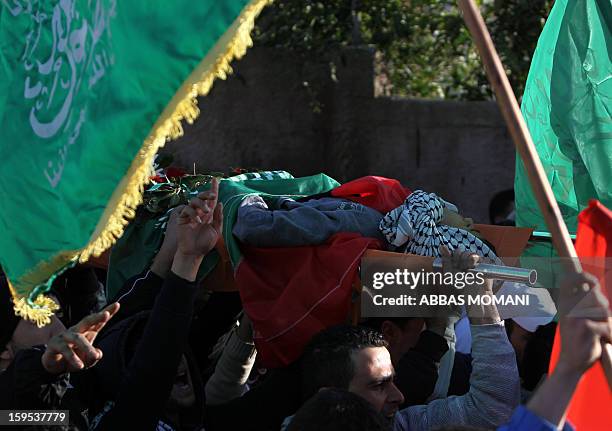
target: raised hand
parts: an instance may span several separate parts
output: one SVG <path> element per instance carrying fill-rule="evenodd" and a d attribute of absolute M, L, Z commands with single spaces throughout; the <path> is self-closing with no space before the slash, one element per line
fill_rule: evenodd
<path fill-rule="evenodd" d="M 561 339 L 561 350 L 556 367 L 548 379 L 540 387 L 531 398 L 527 406 L 535 414 L 551 423 L 558 429 L 565 429 L 564 424 L 568 406 L 576 387 L 584 372 L 590 368 L 602 355 L 602 343 L 612 342 L 612 321 L 610 317 L 609 304 L 606 298 L 602 294 L 596 278 L 589 273 L 564 275 L 560 296 L 560 316 L 559 323 Z M 584 286 L 590 289 L 585 294 Z"/>
<path fill-rule="evenodd" d="M 173 209 L 170 215 L 167 225 L 162 246 L 155 257 L 151 266 L 151 270 L 160 277 L 165 278 L 170 270 L 177 247 L 177 228 L 179 216 L 185 205 L 180 205 Z"/>
<path fill-rule="evenodd" d="M 571 274 L 564 277 L 561 289 L 561 315 L 559 320 L 562 343 L 558 366 L 568 369 L 581 374 L 593 365 L 602 356 L 602 342 L 607 343 L 612 342 L 612 321 L 610 317 L 609 303 L 606 297 L 602 293 L 596 277 L 587 273 Z M 585 294 L 581 287 L 585 284 L 589 286 L 589 291 Z"/>
<path fill-rule="evenodd" d="M 442 256 L 444 272 L 465 272 L 469 269 L 473 269 L 481 261 L 481 257 L 473 252 L 462 250 L 455 250 L 451 253 L 445 246 L 440 246 L 440 252 Z M 496 305 L 493 303 L 483 303 L 482 305 L 474 304 L 466 304 L 466 310 L 471 324 L 478 325 L 496 323 L 501 321 Z M 492 280 L 485 278 L 484 283 L 480 284 L 475 280 L 471 283 L 466 283 L 464 290 L 466 294 L 481 296 L 486 295 L 493 296 Z"/>
<path fill-rule="evenodd" d="M 179 215 L 177 227 L 177 235 L 178 241 L 177 252 L 187 256 L 191 255 L 196 256 L 203 256 L 213 249 L 217 242 L 221 234 L 222 226 L 222 204 L 217 203 L 218 190 L 219 184 L 218 179 L 213 179 L 210 191 L 201 193 L 191 200 L 189 204 L 183 208 Z"/>
<path fill-rule="evenodd" d="M 101 359 L 103 354 L 101 350 L 93 347 L 93 343 L 99 332 L 119 309 L 119 303 L 115 303 L 108 306 L 102 311 L 83 318 L 80 322 L 68 329 L 52 338 L 47 345 L 46 349 L 41 359 L 43 367 L 51 374 L 62 374 L 68 372 L 76 371 L 92 367 Z"/>
<path fill-rule="evenodd" d="M 199 265 L 203 257 L 214 248 L 222 233 L 223 223 L 223 205 L 217 201 L 219 184 L 218 179 L 213 179 L 210 191 L 201 193 L 190 201 L 190 203 L 181 210 L 177 223 L 177 249 L 172 267 L 173 272 L 181 277 L 191 281 L 195 280 Z"/>

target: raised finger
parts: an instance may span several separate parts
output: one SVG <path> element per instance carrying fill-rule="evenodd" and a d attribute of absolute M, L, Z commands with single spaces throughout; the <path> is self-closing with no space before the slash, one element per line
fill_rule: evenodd
<path fill-rule="evenodd" d="M 84 335 L 67 331 L 63 335 L 64 340 L 69 344 L 79 357 L 86 366 L 88 366 L 92 363 L 98 360 L 98 354 L 96 350 L 91 343 Z"/>
<path fill-rule="evenodd" d="M 210 191 L 217 196 L 218 196 L 219 188 L 219 179 L 215 177 L 214 177 L 211 182 L 211 187 Z"/>
<path fill-rule="evenodd" d="M 84 334 L 89 341 L 93 343 L 93 342 L 97 336 L 98 332 L 116 315 L 120 308 L 120 304 L 118 301 L 107 306 L 102 312 L 104 313 L 108 313 L 108 318 L 105 319 L 94 325 Z"/>
<path fill-rule="evenodd" d="M 70 369 L 75 370 L 79 370 L 85 368 L 84 364 L 81 360 L 75 353 L 67 344 L 63 344 L 59 350 L 59 352 L 67 363 Z"/>
<path fill-rule="evenodd" d="M 92 327 L 96 325 L 109 319 L 109 313 L 106 311 L 100 311 L 102 312 L 95 313 L 85 317 L 74 326 L 70 328 L 71 331 L 79 333 L 83 333 L 87 331 Z"/>
<path fill-rule="evenodd" d="M 213 217 L 212 226 L 217 232 L 220 236 L 223 228 L 223 205 L 222 203 L 218 203 L 215 208 Z"/>
<path fill-rule="evenodd" d="M 189 206 L 196 210 L 198 216 L 202 217 L 206 217 L 210 214 L 211 210 L 209 206 L 209 201 L 206 201 L 199 198 L 193 198 L 190 202 Z"/>
<path fill-rule="evenodd" d="M 121 305 L 117 302 L 111 304 L 106 307 L 101 311 L 88 316 L 84 318 L 70 329 L 74 332 L 81 333 L 93 330 L 100 330 L 118 311 Z"/>

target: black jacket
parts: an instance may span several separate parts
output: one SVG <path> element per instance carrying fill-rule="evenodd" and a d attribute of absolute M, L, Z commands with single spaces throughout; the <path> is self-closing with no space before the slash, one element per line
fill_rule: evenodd
<path fill-rule="evenodd" d="M 164 413 L 175 379 L 178 366 L 182 355 L 187 353 L 189 328 L 191 324 L 196 284 L 188 282 L 171 273 L 164 282 L 151 311 L 145 311 L 125 319 L 105 333 L 98 343 L 105 355 L 98 365 L 92 369 L 101 395 L 95 404 L 102 409 L 91 422 L 91 427 L 96 430 L 138 429 L 147 430 L 155 430 L 160 420 L 176 429 L 197 429 L 201 424 L 201 382 L 198 378 L 200 372 L 190 367 L 196 394 L 196 407 L 200 408 L 199 413 L 189 412 L 190 424 L 185 427 L 168 420 Z"/>
<path fill-rule="evenodd" d="M 42 345 L 19 351 L 11 364 L 4 372 L 0 373 L 0 409 L 5 410 L 69 410 L 69 426 L 37 426 L 17 428 L 12 429 L 30 429 L 43 430 L 47 429 L 80 430 L 87 430 L 87 416 L 86 411 L 90 395 L 89 390 L 91 388 L 89 370 L 77 373 L 58 375 L 50 374 L 43 368 L 41 359 L 45 349 Z"/>
<path fill-rule="evenodd" d="M 5 409 L 61 409 L 70 411 L 71 429 L 87 430 L 87 417 L 95 419 L 95 430 L 144 429 L 154 430 L 160 420 L 164 420 L 164 410 L 172 388 L 181 356 L 187 353 L 196 395 L 197 412 L 189 412 L 189 426 L 184 429 L 199 428 L 202 422 L 202 386 L 197 369 L 187 349 L 188 333 L 191 322 L 196 285 L 170 273 L 156 298 L 152 310 L 139 313 L 114 326 L 96 340 L 96 344 L 104 353 L 102 360 L 93 368 L 77 373 L 61 375 L 51 375 L 42 367 L 41 358 L 45 348 L 41 346 L 19 352 L 7 370 L 0 374 L 0 408 Z M 90 415 L 80 415 L 88 410 Z"/>

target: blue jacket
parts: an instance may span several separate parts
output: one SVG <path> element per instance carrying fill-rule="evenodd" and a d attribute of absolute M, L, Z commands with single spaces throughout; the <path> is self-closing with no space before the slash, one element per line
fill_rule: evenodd
<path fill-rule="evenodd" d="M 378 228 L 382 214 L 375 210 L 355 202 L 342 199 L 325 197 L 304 202 L 298 202 L 288 198 L 282 199 L 276 204 L 275 208 L 269 209 L 262 204 L 246 205 L 239 208 L 237 220 L 232 233 L 241 241 L 246 244 L 257 247 L 286 247 L 322 244 L 330 237 L 337 233 L 344 232 L 358 233 L 366 237 L 374 238 L 385 241 Z"/>
<path fill-rule="evenodd" d="M 497 429 L 497 431 L 557 431 L 557 427 L 549 422 L 541 418 L 526 408 L 525 406 L 521 405 L 514 412 L 509 423 Z M 575 429 L 566 421 L 562 431 L 572 431 Z"/>

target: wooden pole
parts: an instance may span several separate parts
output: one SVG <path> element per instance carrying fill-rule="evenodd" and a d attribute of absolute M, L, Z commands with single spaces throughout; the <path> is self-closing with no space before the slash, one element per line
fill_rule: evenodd
<path fill-rule="evenodd" d="M 560 257 L 570 259 L 563 259 L 568 271 L 582 273 L 582 268 L 551 187 L 547 179 L 546 174 L 526 124 L 522 116 L 519 106 L 487 28 L 477 6 L 473 0 L 458 0 L 459 6 L 463 13 L 464 20 L 480 53 L 488 78 L 496 96 L 497 101 L 514 143 L 524 165 L 536 199 L 552 237 L 552 242 Z M 612 390 L 612 349 L 604 344 L 603 354 L 601 360 L 610 387 Z M 567 291 L 561 294 L 569 294 Z"/>

